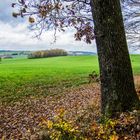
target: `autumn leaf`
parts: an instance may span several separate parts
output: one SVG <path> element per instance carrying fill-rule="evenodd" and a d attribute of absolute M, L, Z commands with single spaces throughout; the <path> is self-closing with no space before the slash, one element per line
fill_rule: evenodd
<path fill-rule="evenodd" d="M 1 140 L 5 140 L 5 135 L 4 137 L 3 135 Z"/>
<path fill-rule="evenodd" d="M 29 17 L 29 21 L 30 23 L 34 23 L 35 21 L 36 20 L 32 17 Z"/>
<path fill-rule="evenodd" d="M 112 135 L 110 138 L 110 140 L 118 140 L 120 138 L 116 135 Z"/>
<path fill-rule="evenodd" d="M 13 12 L 12 15 L 13 17 L 17 18 L 17 16 L 21 15 L 18 13 Z"/>

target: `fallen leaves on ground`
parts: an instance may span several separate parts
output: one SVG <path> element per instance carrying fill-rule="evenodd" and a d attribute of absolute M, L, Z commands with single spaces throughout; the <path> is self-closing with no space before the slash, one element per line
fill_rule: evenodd
<path fill-rule="evenodd" d="M 90 108 L 90 106 L 95 106 L 93 107 L 98 108 L 98 112 L 95 113 L 95 115 L 99 116 L 99 99 L 100 101 L 99 94 L 99 85 L 95 84 L 86 84 L 88 85 L 83 85 L 79 87 L 67 89 L 62 93 L 61 94 L 57 93 L 59 95 L 50 96 L 39 98 L 30 97 L 29 99 L 25 99 L 25 100 L 8 105 L 0 105 L 0 138 L 11 139 L 17 140 L 22 138 L 35 140 L 37 138 L 40 131 L 40 127 L 39 125 L 42 120 L 42 118 L 49 118 L 47 119 L 54 117 L 59 109 L 62 108 L 68 112 L 67 114 L 67 118 L 72 121 L 73 119 L 74 121 L 76 116 L 81 116 L 83 111 L 87 108 Z"/>
<path fill-rule="evenodd" d="M 5 104 L 7 105 L 1 104 L 0 107 L 0 139 L 4 140 L 8 140 L 12 139 L 17 140 L 21 139 L 30 140 L 36 140 L 40 134 L 41 128 L 40 123 L 42 123 L 42 120 L 45 119 L 51 120 L 55 116 L 57 116 L 59 110 L 62 109 L 66 110 L 67 114 L 65 117 L 68 121 L 73 122 L 84 131 L 88 133 L 85 135 L 90 135 L 90 126 L 86 125 L 92 123 L 95 128 L 99 128 L 98 124 L 92 122 L 100 117 L 100 94 L 99 85 L 95 83 L 91 83 L 93 84 L 88 84 L 73 88 L 65 89 L 62 93 L 58 93 L 58 91 L 54 90 L 56 93 L 52 96 L 43 97 L 37 98 L 33 97 L 27 98 L 21 101 L 10 104 Z M 112 135 L 110 139 L 125 140 L 123 139 L 130 140 L 140 140 L 140 115 L 135 111 L 127 113 L 122 114 L 115 120 L 116 124 L 114 130 L 119 134 L 119 138 L 117 135 Z M 139 77 L 135 77 L 135 81 L 137 92 L 140 88 L 139 81 Z M 80 126 L 77 124 L 80 123 Z"/>

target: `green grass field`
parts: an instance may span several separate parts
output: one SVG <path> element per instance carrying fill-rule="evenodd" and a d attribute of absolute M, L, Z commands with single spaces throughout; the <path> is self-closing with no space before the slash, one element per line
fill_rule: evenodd
<path fill-rule="evenodd" d="M 29 59 L 21 58 L 2 60 L 0 63 L 0 97 L 2 102 L 13 101 L 21 99 L 24 97 L 28 96 L 32 96 L 49 95 L 54 93 L 52 92 L 57 90 L 57 94 L 59 94 L 59 92 L 65 88 L 73 86 L 77 86 L 88 82 L 88 74 L 93 72 L 91 71 L 95 71 L 98 73 L 99 69 L 98 68 L 98 61 L 97 56 L 68 56 L 66 57 L 56 57 L 52 58 L 36 59 Z M 134 74 L 140 74 L 140 55 L 132 55 L 131 58 L 132 61 Z"/>

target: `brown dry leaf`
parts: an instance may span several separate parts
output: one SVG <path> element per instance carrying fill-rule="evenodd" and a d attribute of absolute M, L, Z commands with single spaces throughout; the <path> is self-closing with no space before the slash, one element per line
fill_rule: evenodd
<path fill-rule="evenodd" d="M 35 21 L 36 20 L 32 17 L 29 17 L 29 21 L 30 23 L 34 23 Z"/>

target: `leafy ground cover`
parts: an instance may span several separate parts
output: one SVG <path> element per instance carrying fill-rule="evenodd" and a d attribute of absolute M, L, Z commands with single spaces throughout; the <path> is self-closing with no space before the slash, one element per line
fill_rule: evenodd
<path fill-rule="evenodd" d="M 58 94 L 54 96 L 49 96 L 37 98 L 31 97 L 18 102 L 14 102 L 13 104 L 5 105 L 0 105 L 0 125 L 1 123 L 0 132 L 0 138 L 3 138 L 3 140 L 7 140 L 12 139 L 16 140 L 20 139 L 31 140 L 44 140 L 47 136 L 52 138 L 46 140 L 67 140 L 65 137 L 69 138 L 68 140 L 139 140 L 140 136 L 140 112 L 138 111 L 129 112 L 120 114 L 119 117 L 112 120 L 106 118 L 100 119 L 101 115 L 100 114 L 100 96 L 99 85 L 96 83 L 90 83 L 92 84 L 87 84 L 77 87 L 73 87 L 64 90 L 62 94 Z M 137 91 L 140 91 L 140 88 L 137 88 Z M 138 82 L 138 79 L 135 80 Z"/>
<path fill-rule="evenodd" d="M 97 85 L 92 84 L 88 85 L 84 85 L 80 87 L 65 89 L 61 95 L 49 96 L 45 98 L 35 98 L 33 97 L 27 98 L 19 102 L 16 102 L 11 105 L 4 105 L 0 106 L 0 122 L 1 126 L 0 133 L 0 139 L 3 136 L 8 139 L 18 139 L 20 138 L 31 139 L 31 137 L 37 136 L 40 132 L 41 128 L 40 124 L 42 123 L 42 120 L 47 118 L 50 119 L 57 115 L 58 111 L 63 108 L 65 111 L 66 109 L 69 113 L 67 117 L 69 120 L 74 121 L 77 116 L 79 116 L 80 117 L 82 113 L 87 106 L 88 105 L 92 106 L 92 103 L 95 102 L 97 103 L 96 106 L 98 107 L 98 101 L 96 97 L 100 96 L 99 95 L 99 88 Z M 95 117 L 98 114 L 94 113 Z"/>

